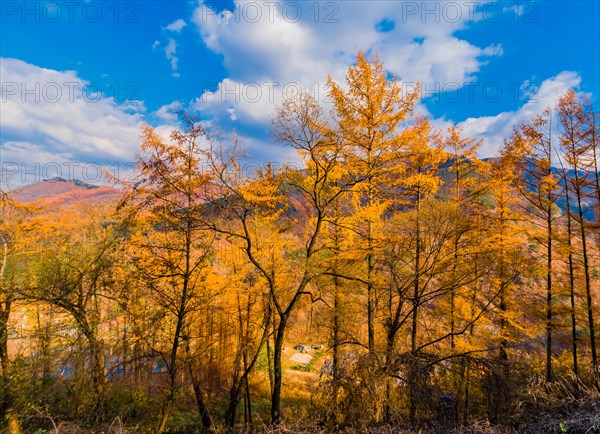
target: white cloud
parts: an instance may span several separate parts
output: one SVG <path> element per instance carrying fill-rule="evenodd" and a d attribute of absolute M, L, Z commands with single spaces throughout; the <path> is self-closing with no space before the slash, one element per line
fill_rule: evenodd
<path fill-rule="evenodd" d="M 98 92 L 90 92 L 85 89 L 90 83 L 78 77 L 74 71 L 58 71 L 39 67 L 16 59 L 2 58 L 0 62 L 0 74 L 2 78 L 2 115 L 0 119 L 0 127 L 2 131 L 1 158 L 3 164 L 13 163 L 42 164 L 67 161 L 92 162 L 122 162 L 130 160 L 138 148 L 143 106 L 141 102 L 120 104 Z"/>
<path fill-rule="evenodd" d="M 282 101 L 284 93 L 300 92 L 300 85 L 293 83 L 282 86 L 281 83 L 268 81 L 262 82 L 242 82 L 225 78 L 214 91 L 207 90 L 192 103 L 192 107 L 199 112 L 209 112 L 214 119 L 235 121 L 239 119 L 248 126 L 264 125 L 270 123 L 275 105 Z M 325 92 L 321 89 L 321 95 Z"/>
<path fill-rule="evenodd" d="M 480 150 L 480 156 L 487 157 L 495 155 L 502 144 L 504 138 L 509 137 L 513 128 L 539 114 L 547 107 L 554 107 L 562 95 L 570 88 L 577 88 L 581 82 L 581 78 L 576 72 L 564 71 L 555 76 L 544 80 L 535 93 L 531 94 L 527 102 L 515 111 L 503 112 L 495 116 L 476 117 L 467 119 L 459 124 L 463 129 L 465 136 L 483 138 L 485 142 Z"/>
<path fill-rule="evenodd" d="M 501 44 L 478 46 L 462 38 L 457 32 L 472 25 L 487 26 L 501 25 L 498 14 L 518 14 L 520 10 L 508 9 L 493 1 L 471 2 L 438 1 L 434 2 L 416 2 L 370 1 L 367 8 L 361 1 L 327 3 L 293 2 L 268 3 L 235 1 L 235 10 L 217 13 L 200 0 L 191 19 L 208 49 L 223 56 L 223 64 L 229 76 L 205 92 L 193 103 L 194 107 L 221 122 L 267 126 L 284 94 L 282 87 L 291 83 L 317 91 L 320 101 L 324 101 L 326 93 L 323 85 L 329 73 L 342 86 L 347 68 L 354 60 L 357 51 L 377 52 L 389 72 L 395 74 L 405 83 L 421 82 L 426 89 L 459 89 L 474 82 L 482 68 L 495 57 L 504 55 Z M 534 94 L 526 95 L 530 101 L 516 110 L 467 120 L 461 123 L 466 135 L 484 138 L 481 156 L 493 155 L 514 126 L 528 119 L 548 106 L 555 104 L 559 96 L 570 87 L 577 87 L 581 78 L 574 72 L 563 72 L 544 81 Z M 451 123 L 445 119 L 432 119 L 433 126 L 443 130 Z M 430 115 L 422 101 L 418 101 L 415 111 L 421 114 Z M 256 87 L 260 90 L 258 99 L 252 92 Z M 268 146 L 257 142 L 256 146 Z"/>
<path fill-rule="evenodd" d="M 165 27 L 166 30 L 178 33 L 186 26 L 186 22 L 182 19 L 178 19 Z"/>
<path fill-rule="evenodd" d="M 131 173 L 134 167 L 133 158 L 128 161 L 93 161 L 76 161 L 56 153 L 42 145 L 24 141 L 8 141 L 2 143 L 2 153 L 0 177 L 0 186 L 5 189 L 10 190 L 20 186 L 30 184 L 57 177 L 71 180 L 76 179 L 95 184 L 112 184 L 113 182 L 104 175 L 108 173 L 117 177 L 124 177 Z"/>
<path fill-rule="evenodd" d="M 296 167 L 300 167 L 301 163 L 301 159 L 295 150 L 290 147 L 284 147 L 272 142 L 258 140 L 248 136 L 238 136 L 238 141 L 244 151 L 248 154 L 240 163 L 245 172 L 250 173 L 260 167 L 267 163 L 296 165 Z"/>
<path fill-rule="evenodd" d="M 177 55 L 177 43 L 174 38 L 170 37 L 164 49 L 165 57 L 169 61 L 172 71 L 172 76 L 176 78 L 180 77 L 180 73 L 178 71 L 178 63 L 179 59 Z M 187 24 L 183 19 L 178 19 L 171 23 L 162 29 L 172 32 L 176 33 L 180 33 L 181 31 Z M 160 45 L 160 41 L 157 40 L 153 43 L 152 48 L 155 49 Z"/>
<path fill-rule="evenodd" d="M 263 88 L 273 82 L 280 84 L 275 100 L 267 103 L 264 98 L 250 105 L 242 93 L 233 103 L 229 98 L 218 99 L 208 91 L 203 99 L 203 110 L 221 117 L 237 118 L 239 123 L 268 122 L 282 94 L 281 88 L 290 83 L 296 83 L 303 87 L 322 88 L 329 73 L 335 81 L 343 83 L 347 66 L 353 62 L 357 51 L 379 52 L 387 69 L 405 81 L 419 81 L 428 83 L 452 81 L 461 85 L 472 81 L 488 58 L 503 54 L 500 46 L 479 47 L 453 35 L 456 31 L 479 19 L 471 3 L 435 2 L 437 11 L 421 2 L 370 1 L 367 8 L 364 2 L 272 2 L 245 2 L 237 0 L 235 11 L 216 13 L 201 0 L 192 18 L 207 48 L 223 56 L 223 63 L 228 71 L 228 77 L 219 86 L 219 90 L 237 82 L 241 91 L 256 81 Z M 389 24 L 387 31 L 379 31 L 383 19 Z M 405 5 L 415 5 L 418 10 L 412 10 Z M 452 12 L 458 6 L 460 10 Z"/>
<path fill-rule="evenodd" d="M 177 48 L 177 44 L 175 40 L 170 37 L 168 43 L 164 50 L 166 58 L 170 62 L 171 68 L 173 71 L 172 75 L 177 77 L 180 75 L 177 73 L 178 63 L 178 58 L 176 55 Z"/>
<path fill-rule="evenodd" d="M 236 109 L 234 108 L 230 108 L 226 110 L 229 115 L 230 115 L 230 119 L 233 121 L 237 120 Z"/>
<path fill-rule="evenodd" d="M 177 119 L 177 115 L 174 112 L 182 108 L 182 103 L 178 101 L 174 101 L 169 104 L 163 105 L 159 109 L 152 113 L 155 116 L 160 120 L 169 123 L 176 123 Z"/>

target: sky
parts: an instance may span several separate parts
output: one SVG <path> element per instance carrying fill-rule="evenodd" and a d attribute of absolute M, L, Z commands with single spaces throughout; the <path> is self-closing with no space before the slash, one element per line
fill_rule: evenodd
<path fill-rule="evenodd" d="M 247 150 L 249 163 L 284 162 L 295 159 L 293 151 L 273 141 L 270 132 L 271 119 L 282 99 L 302 89 L 311 91 L 324 106 L 329 103 L 324 85 L 329 75 L 342 85 L 348 65 L 352 65 L 359 50 L 371 55 L 378 54 L 390 76 L 396 76 L 407 93 L 422 83 L 416 111 L 430 118 L 435 127 L 443 130 L 453 123 L 461 126 L 466 136 L 484 139 L 479 156 L 492 157 L 513 127 L 553 105 L 569 87 L 588 96 L 597 108 L 600 91 L 600 4 L 599 0 L 576 1 L 435 1 L 357 0 L 331 1 L 299 0 L 99 1 L 95 0 L 17 1 L 1 0 L 0 5 L 0 160 L 2 172 L 1 184 L 16 186 L 58 176 L 102 183 L 102 169 L 119 176 L 129 172 L 140 144 L 141 126 L 150 125 L 165 137 L 179 125 L 174 110 L 182 109 L 199 115 L 210 126 L 237 133 Z"/>

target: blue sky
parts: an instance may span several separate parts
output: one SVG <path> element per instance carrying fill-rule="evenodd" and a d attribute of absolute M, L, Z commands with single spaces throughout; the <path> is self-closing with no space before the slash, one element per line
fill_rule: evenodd
<path fill-rule="evenodd" d="M 3 181 L 13 172 L 12 184 L 34 182 L 55 172 L 68 176 L 67 168 L 77 167 L 74 176 L 91 178 L 82 171 L 85 165 L 123 165 L 131 161 L 139 145 L 139 125 L 147 122 L 166 136 L 178 124 L 171 110 L 180 107 L 197 112 L 214 126 L 239 133 L 255 161 L 283 161 L 292 157 L 290 151 L 270 141 L 269 121 L 283 95 L 298 88 L 309 88 L 326 104 L 323 86 L 328 74 L 340 82 L 358 50 L 379 54 L 390 73 L 399 77 L 408 90 L 418 80 L 423 87 L 417 110 L 430 117 L 438 128 L 445 129 L 452 121 L 462 126 L 465 134 L 485 139 L 482 156 L 492 155 L 511 128 L 557 100 L 570 86 L 589 96 L 596 104 L 600 90 L 600 10 L 598 1 L 363 1 L 146 1 L 50 1 L 28 2 L 1 1 L 0 42 L 2 97 L 0 115 Z"/>

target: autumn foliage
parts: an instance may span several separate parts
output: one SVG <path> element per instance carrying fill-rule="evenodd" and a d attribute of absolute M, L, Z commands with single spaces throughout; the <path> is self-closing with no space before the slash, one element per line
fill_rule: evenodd
<path fill-rule="evenodd" d="M 182 128 L 165 139 L 150 127 L 144 128 L 134 176 L 119 180 L 120 200 L 96 204 L 71 198 L 59 209 L 53 201 L 25 204 L 3 191 L 0 221 L 0 417 L 10 433 L 78 426 L 101 430 L 119 429 L 131 432 L 183 432 L 265 430 L 396 432 L 402 431 L 477 432 L 478 427 L 525 432 L 538 415 L 556 406 L 580 405 L 598 409 L 598 317 L 600 261 L 600 213 L 598 115 L 586 99 L 571 91 L 530 121 L 515 128 L 494 159 L 478 159 L 479 138 L 466 137 L 458 125 L 438 132 L 429 120 L 414 114 L 417 92 L 406 94 L 378 59 L 359 54 L 344 83 L 327 80 L 331 106 L 323 107 L 307 93 L 284 101 L 273 120 L 273 141 L 297 151 L 295 164 L 264 164 L 248 172 L 243 147 L 236 136 L 212 130 L 197 117 L 181 113 Z M 599 427 L 600 421 L 585 411 L 572 423 L 568 410 L 561 420 L 548 420 L 545 433 L 577 428 L 575 423 Z"/>

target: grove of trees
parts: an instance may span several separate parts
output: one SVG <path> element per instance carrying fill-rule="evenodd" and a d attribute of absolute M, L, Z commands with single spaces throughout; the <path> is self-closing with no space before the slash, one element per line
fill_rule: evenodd
<path fill-rule="evenodd" d="M 273 121 L 273 140 L 298 152 L 297 163 L 246 166 L 243 146 L 235 135 L 212 130 L 197 117 L 181 113 L 182 127 L 166 140 L 150 127 L 144 128 L 134 176 L 114 180 L 123 191 L 120 203 L 99 206 L 80 202 L 61 209 L 16 202 L 9 191 L 1 191 L 0 241 L 0 419 L 7 433 L 59 431 L 72 426 L 107 432 L 182 432 L 275 430 L 373 432 L 380 428 L 453 432 L 482 424 L 517 429 L 549 407 L 575 402 L 599 409 L 600 374 L 597 347 L 600 330 L 600 165 L 599 115 L 587 99 L 571 90 L 559 102 L 513 130 L 494 159 L 478 159 L 479 138 L 466 137 L 457 125 L 438 132 L 427 119 L 413 114 L 419 90 L 406 94 L 378 59 L 359 53 L 343 85 L 328 79 L 330 105 L 322 105 L 307 93 L 285 99 Z M 313 362 L 299 367 L 289 360 L 297 345 L 312 346 Z M 564 423 L 545 432 L 568 432 Z"/>

